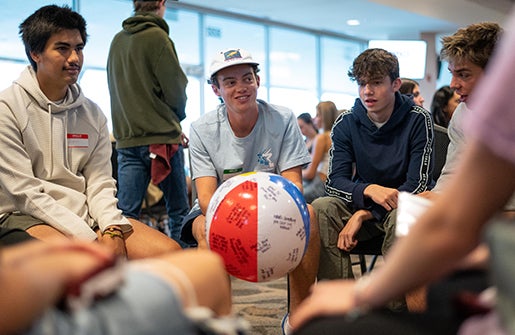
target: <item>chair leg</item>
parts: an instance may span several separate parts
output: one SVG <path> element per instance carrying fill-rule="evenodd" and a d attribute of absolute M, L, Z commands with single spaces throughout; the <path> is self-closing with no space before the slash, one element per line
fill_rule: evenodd
<path fill-rule="evenodd" d="M 372 255 L 372 258 L 367 270 L 368 270 L 369 273 L 374 267 L 378 257 L 378 255 Z"/>
<path fill-rule="evenodd" d="M 359 261 L 361 272 L 362 275 L 366 273 L 367 271 L 367 267 L 365 255 L 359 254 L 358 257 L 359 257 Z"/>

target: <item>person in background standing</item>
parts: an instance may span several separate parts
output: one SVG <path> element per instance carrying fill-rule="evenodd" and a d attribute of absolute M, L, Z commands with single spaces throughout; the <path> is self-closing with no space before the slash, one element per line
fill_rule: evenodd
<path fill-rule="evenodd" d="M 150 181 L 159 187 L 163 192 L 169 220 L 170 233 L 172 238 L 180 243 L 180 226 L 182 219 L 189 211 L 189 204 L 184 164 L 183 147 L 187 145 L 187 139 L 183 134 L 180 122 L 185 118 L 186 92 L 187 79 L 180 66 L 175 47 L 169 36 L 169 26 L 163 18 L 166 8 L 166 0 L 133 0 L 135 14 L 122 23 L 123 29 L 113 38 L 109 52 L 107 65 L 108 83 L 111 99 L 111 109 L 114 135 L 118 154 L 118 206 L 126 217 L 139 218 L 142 204 Z"/>

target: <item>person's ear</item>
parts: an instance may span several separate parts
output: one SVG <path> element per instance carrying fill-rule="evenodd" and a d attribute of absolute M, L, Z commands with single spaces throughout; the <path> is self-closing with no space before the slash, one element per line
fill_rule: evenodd
<path fill-rule="evenodd" d="M 38 63 L 40 58 L 40 54 L 37 53 L 33 51 L 31 51 L 30 54 L 31 59 L 36 63 Z"/>
<path fill-rule="evenodd" d="M 260 76 L 256 74 L 255 73 L 256 78 L 256 82 L 258 89 L 260 86 Z"/>
<path fill-rule="evenodd" d="M 215 94 L 216 95 L 219 97 L 221 97 L 221 93 L 219 88 L 214 84 L 211 85 L 213 91 Z"/>
<path fill-rule="evenodd" d="M 395 92 L 399 90 L 402 84 L 402 80 L 400 78 L 396 78 L 392 83 L 392 87 Z"/>

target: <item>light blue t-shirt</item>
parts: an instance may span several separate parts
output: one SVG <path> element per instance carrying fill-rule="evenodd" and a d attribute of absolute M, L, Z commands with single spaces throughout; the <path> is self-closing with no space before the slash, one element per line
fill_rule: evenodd
<path fill-rule="evenodd" d="M 283 171 L 298 166 L 302 166 L 309 163 L 311 159 L 304 142 L 295 116 L 292 111 L 284 107 L 269 104 L 261 100 L 258 100 L 259 115 L 256 124 L 250 134 L 243 138 L 236 137 L 233 132 L 228 121 L 225 104 L 219 105 L 217 109 L 206 114 L 191 124 L 189 149 L 191 157 L 192 179 L 208 176 L 216 177 L 219 184 L 231 177 L 246 172 L 259 171 L 279 174 Z"/>

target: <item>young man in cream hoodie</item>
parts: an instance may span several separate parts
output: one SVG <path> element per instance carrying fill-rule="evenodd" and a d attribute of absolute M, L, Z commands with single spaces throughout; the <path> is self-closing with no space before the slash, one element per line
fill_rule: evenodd
<path fill-rule="evenodd" d="M 146 257 L 181 248 L 174 241 L 140 222 L 126 219 L 117 208 L 116 189 L 115 182 L 111 176 L 111 149 L 106 118 L 97 105 L 84 96 L 77 82 L 83 62 L 83 51 L 87 37 L 85 20 L 78 14 L 70 10 L 61 10 L 56 6 L 48 6 L 33 14 L 20 25 L 20 32 L 30 64 L 12 86 L 0 93 L 0 122 L 2 129 L 0 140 L 4 149 L 0 153 L 0 226 L 10 228 L 21 228 L 38 239 L 45 240 L 66 237 L 98 241 L 112 249 L 116 254 L 132 258 Z"/>

